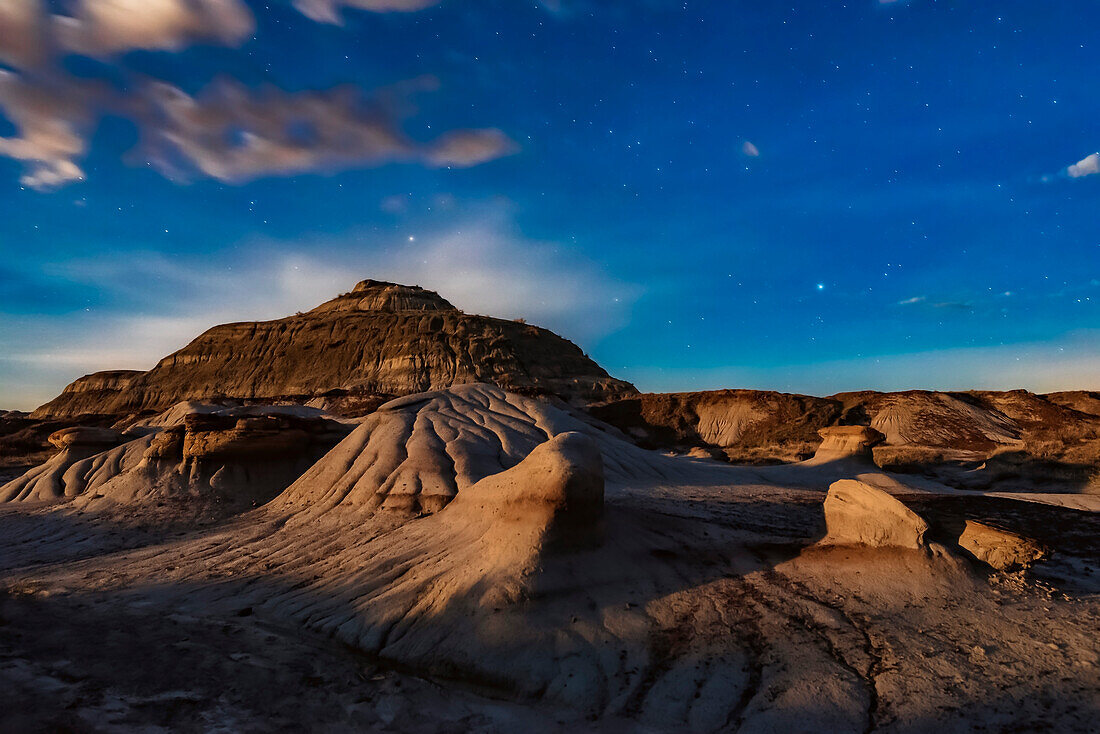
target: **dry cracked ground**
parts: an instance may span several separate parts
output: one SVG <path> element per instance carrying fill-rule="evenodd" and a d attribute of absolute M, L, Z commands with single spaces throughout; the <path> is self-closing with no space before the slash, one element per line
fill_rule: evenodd
<path fill-rule="evenodd" d="M 170 413 L 110 442 L 103 435 L 70 440 L 68 459 L 0 490 L 10 501 L 0 506 L 0 729 L 7 731 L 481 731 L 904 732 L 1095 731 L 1100 704 L 1100 521 L 1093 512 L 1050 504 L 1050 495 L 992 496 L 882 471 L 870 461 L 857 431 L 827 439 L 816 459 L 780 467 L 745 467 L 645 450 L 582 413 L 480 384 L 399 399 L 347 427 L 318 461 L 280 487 L 269 470 L 272 454 L 242 449 L 270 436 L 261 417 L 238 418 L 231 427 Z"/>

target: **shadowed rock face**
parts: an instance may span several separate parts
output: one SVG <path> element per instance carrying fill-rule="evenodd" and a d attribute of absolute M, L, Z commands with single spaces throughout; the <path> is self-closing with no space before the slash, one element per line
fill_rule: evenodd
<path fill-rule="evenodd" d="M 180 401 L 228 399 L 270 401 L 290 398 L 335 408 L 348 396 L 397 396 L 481 381 L 518 391 L 556 395 L 572 402 L 604 400 L 636 393 L 631 384 L 612 378 L 574 344 L 547 330 L 518 322 L 465 314 L 434 292 L 415 287 L 367 280 L 352 290 L 306 313 L 273 321 L 229 324 L 214 327 L 146 373 L 97 373 L 74 382 L 56 399 L 39 408 L 33 415 L 67 417 L 90 413 L 122 413 L 163 410 Z"/>

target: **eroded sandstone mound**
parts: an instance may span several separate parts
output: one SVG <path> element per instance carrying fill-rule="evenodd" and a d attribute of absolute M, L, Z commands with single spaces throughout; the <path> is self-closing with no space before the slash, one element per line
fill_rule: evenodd
<path fill-rule="evenodd" d="M 284 408 L 229 408 L 181 404 L 152 419 L 139 422 L 122 433 L 111 429 L 78 427 L 56 431 L 49 440 L 62 450 L 45 463 L 0 488 L 0 502 L 76 498 L 82 508 L 99 502 L 126 503 L 143 500 L 188 497 L 225 501 L 239 505 L 265 501 L 281 491 L 347 433 L 347 428 L 322 416 L 301 417 Z"/>
<path fill-rule="evenodd" d="M 125 441 L 121 434 L 110 429 L 83 427 L 72 427 L 59 430 L 49 436 L 49 442 L 60 450 L 45 463 L 29 470 L 21 476 L 0 487 L 0 502 L 48 500 L 75 496 L 80 490 L 66 481 L 65 476 L 72 467 L 110 450 Z"/>
<path fill-rule="evenodd" d="M 614 477 L 660 476 L 659 458 L 589 423 L 582 413 L 479 383 L 395 399 L 364 419 L 356 429 L 272 503 L 274 509 L 304 510 L 306 515 L 322 514 L 336 508 L 367 515 L 380 508 L 412 516 L 440 510 L 460 493 L 485 478 L 513 468 L 541 444 L 562 433 L 588 434 L 602 446 L 604 469 Z"/>
<path fill-rule="evenodd" d="M 308 312 L 273 321 L 217 325 L 145 373 L 119 372 L 97 373 L 73 382 L 59 397 L 35 410 L 34 416 L 74 416 L 87 413 L 116 414 L 163 410 L 180 401 L 229 398 L 248 401 L 311 400 L 319 407 L 339 407 L 345 400 L 358 404 L 376 395 L 385 398 L 475 382 L 488 382 L 511 390 L 550 394 L 578 402 L 610 399 L 636 393 L 632 385 L 612 378 L 573 343 L 545 329 L 523 323 L 462 313 L 436 293 L 419 288 L 366 280 L 350 291 Z"/>

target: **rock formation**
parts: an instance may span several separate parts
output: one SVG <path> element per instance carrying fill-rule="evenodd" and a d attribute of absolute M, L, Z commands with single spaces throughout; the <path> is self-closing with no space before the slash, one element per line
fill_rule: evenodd
<path fill-rule="evenodd" d="M 0 502 L 49 500 L 73 496 L 80 491 L 65 481 L 65 477 L 70 468 L 122 443 L 124 439 L 118 432 L 107 429 L 84 427 L 72 427 L 57 431 L 49 436 L 49 442 L 60 450 L 45 463 L 28 471 L 23 475 L 0 487 Z"/>
<path fill-rule="evenodd" d="M 78 498 L 81 508 L 103 500 L 109 503 L 130 503 L 139 500 L 194 497 L 204 501 L 217 500 L 241 506 L 270 499 L 297 478 L 349 430 L 324 416 L 304 418 L 271 408 L 217 408 L 183 404 L 121 433 L 110 429 L 76 427 L 55 432 L 49 440 L 62 450 L 41 466 L 0 487 L 0 502 Z"/>
<path fill-rule="evenodd" d="M 97 455 L 81 476 L 112 476 L 68 503 L 0 507 L 0 581 L 5 589 L 4 626 L 20 646 L 0 676 L 21 675 L 8 698 L 26 698 L 24 681 L 50 681 L 51 704 L 118 717 L 118 701 L 134 701 L 125 724 L 145 723 L 170 708 L 173 724 L 228 720 L 222 692 L 269 687 L 271 670 L 293 671 L 294 701 L 318 704 L 296 718 L 262 715 L 279 724 L 322 721 L 334 689 L 353 694 L 331 720 L 333 729 L 516 729 L 516 712 L 537 712 L 549 730 L 772 731 L 876 731 L 914 722 L 946 731 L 971 729 L 973 723 L 1087 730 L 1097 689 L 1096 595 L 1087 589 L 1072 600 L 997 587 L 935 547 L 916 553 L 930 533 L 923 521 L 889 494 L 855 481 L 838 482 L 825 494 L 830 476 L 854 473 L 919 501 L 922 515 L 957 521 L 963 508 L 980 509 L 983 522 L 1029 514 L 1041 529 L 1051 517 L 1072 528 L 1076 541 L 1060 545 L 1057 574 L 1094 567 L 1098 522 L 1090 513 L 970 496 L 922 481 L 923 490 L 849 460 L 770 467 L 743 467 L 646 451 L 578 409 L 480 383 L 398 398 L 377 409 L 279 496 L 224 523 L 136 534 L 119 521 L 169 494 L 139 495 L 138 466 L 164 461 L 166 467 L 238 457 L 283 455 L 304 414 L 260 415 L 260 409 L 184 405 L 126 428 L 126 443 Z M 410 685 L 399 714 L 369 700 L 398 671 L 433 678 L 433 699 Z M 372 672 L 333 682 L 327 654 L 348 646 L 368 654 Z M 823 437 L 840 452 L 863 451 L 876 437 L 869 427 L 848 427 Z M 170 682 L 118 681 L 118 670 L 175 668 L 192 662 Z M 287 650 L 292 640 L 308 641 L 307 655 L 280 660 L 261 653 Z M 833 548 L 815 548 L 823 502 Z M 109 501 L 126 505 L 118 515 L 83 511 Z M 171 649 L 173 666 L 140 653 L 151 649 Z M 58 648 L 67 661 L 63 680 L 55 674 Z M 110 631 L 105 645 L 89 629 Z"/>
<path fill-rule="evenodd" d="M 909 472 L 922 472 L 958 487 L 982 486 L 1022 477 L 1030 489 L 1040 489 L 1045 477 L 1061 487 L 1071 486 L 1082 492 L 1097 491 L 1094 477 L 1100 469 L 1100 416 L 1092 393 L 1082 392 L 1038 395 L 1024 391 L 947 393 L 923 391 L 842 393 L 826 398 L 747 390 L 724 390 L 707 392 L 639 395 L 592 407 L 593 414 L 624 431 L 642 446 L 686 451 L 696 447 L 723 454 L 734 463 L 795 462 L 827 447 L 819 430 L 855 425 L 870 428 L 884 435 L 886 439 L 873 447 L 873 459 L 880 467 Z M 963 474 L 955 469 L 972 469 L 998 455 L 988 466 L 1005 465 L 1006 470 L 989 471 L 980 476 Z"/>
<path fill-rule="evenodd" d="M 636 393 L 632 385 L 612 378 L 574 344 L 545 329 L 523 323 L 462 313 L 436 293 L 419 288 L 366 280 L 350 291 L 308 312 L 269 322 L 226 324 L 212 328 L 179 351 L 161 360 L 152 370 L 143 373 L 123 372 L 97 373 L 73 382 L 59 397 L 35 410 L 34 416 L 70 417 L 86 413 L 121 414 L 163 410 L 182 400 L 208 401 L 225 398 L 266 402 L 289 400 L 338 409 L 342 402 L 377 398 L 375 405 L 387 398 L 468 383 L 489 382 L 511 390 L 554 395 L 575 402 L 606 400 Z"/>
<path fill-rule="evenodd" d="M 591 410 L 595 416 L 621 429 L 645 447 L 687 450 L 694 447 L 720 449 L 733 460 L 750 463 L 800 460 L 811 457 L 820 440 L 817 430 L 836 422 L 841 414 L 841 405 L 835 401 L 807 396 L 748 390 L 722 390 L 708 392 L 638 395 L 595 406 Z"/>
<path fill-rule="evenodd" d="M 871 547 L 896 547 L 918 549 L 925 547 L 924 535 L 928 530 L 928 524 L 919 516 L 890 494 L 858 480 L 839 480 L 830 486 L 824 505 L 827 534 L 820 545 L 859 545 Z"/>
<path fill-rule="evenodd" d="M 1047 550 L 1035 541 L 1012 532 L 989 524 L 967 519 L 964 530 L 958 541 L 959 546 L 980 560 L 999 570 L 1006 571 L 1028 568 L 1036 561 L 1047 555 Z"/>
<path fill-rule="evenodd" d="M 590 424 L 584 414 L 483 384 L 474 384 L 396 399 L 365 418 L 357 428 L 273 502 L 272 508 L 302 511 L 309 517 L 338 509 L 368 516 L 380 509 L 411 516 L 439 511 L 464 490 L 489 476 L 511 469 L 541 444 L 562 433 L 590 434 L 602 446 L 605 469 L 612 477 L 660 475 L 655 464 L 660 458 Z"/>
<path fill-rule="evenodd" d="M 843 459 L 862 459 L 868 462 L 873 460 L 872 448 L 883 442 L 886 438 L 875 429 L 865 426 L 831 426 L 819 430 L 822 441 L 812 460 L 818 463 Z"/>

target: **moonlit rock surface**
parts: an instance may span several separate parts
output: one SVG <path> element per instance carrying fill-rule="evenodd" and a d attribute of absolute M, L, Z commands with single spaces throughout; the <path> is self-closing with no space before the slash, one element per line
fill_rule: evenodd
<path fill-rule="evenodd" d="M 925 546 L 924 537 L 929 527 L 925 521 L 888 493 L 856 480 L 839 480 L 830 486 L 824 505 L 827 534 L 822 545 L 860 545 L 872 547 L 897 547 L 919 549 Z"/>

